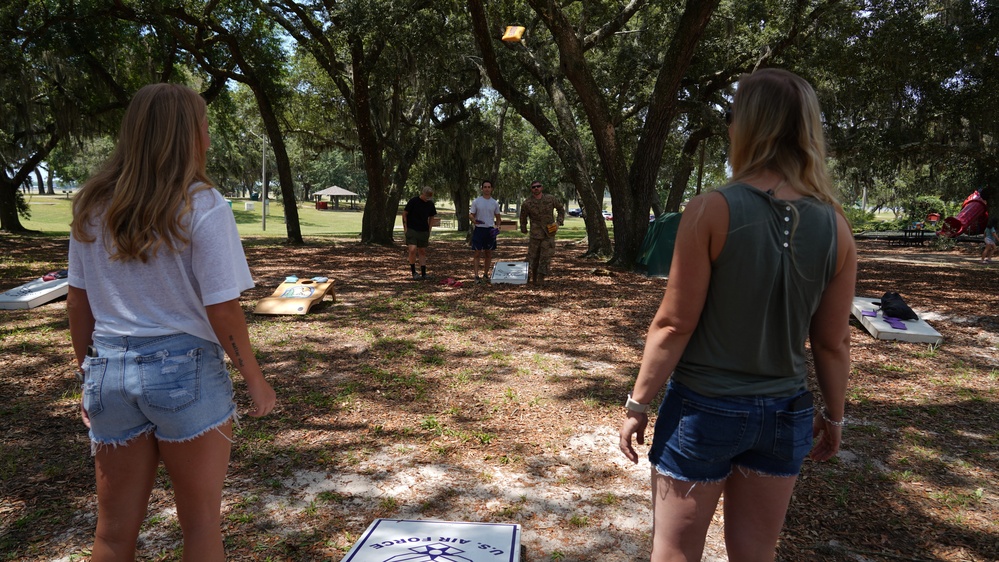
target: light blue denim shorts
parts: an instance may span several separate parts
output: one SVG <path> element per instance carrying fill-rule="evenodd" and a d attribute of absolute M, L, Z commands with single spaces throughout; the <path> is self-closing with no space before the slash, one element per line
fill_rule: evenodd
<path fill-rule="evenodd" d="M 809 400 L 804 407 L 799 400 L 807 391 L 787 397 L 749 396 L 732 396 L 710 397 L 702 395 L 675 381 L 670 381 L 656 421 L 649 459 L 658 472 L 683 481 L 708 483 L 725 480 L 735 466 L 764 475 L 783 477 L 796 476 L 812 446 L 812 423 L 814 409 Z"/>
<path fill-rule="evenodd" d="M 93 346 L 96 350 L 96 357 L 87 357 L 84 362 L 83 405 L 91 421 L 90 436 L 93 451 L 102 445 L 122 445 L 141 434 L 152 432 L 158 440 L 178 442 L 191 440 L 223 424 L 235 415 L 236 409 L 231 378 L 224 361 L 224 351 L 218 344 L 187 334 L 153 337 L 95 337 Z"/>

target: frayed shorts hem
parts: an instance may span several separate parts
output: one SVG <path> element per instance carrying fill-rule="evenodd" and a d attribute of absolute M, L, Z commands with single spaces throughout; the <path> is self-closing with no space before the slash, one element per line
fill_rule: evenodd
<path fill-rule="evenodd" d="M 747 475 L 750 473 L 763 477 L 778 478 L 794 478 L 799 475 L 800 471 L 791 473 L 774 472 L 770 472 L 740 465 L 734 465 L 743 475 Z"/>
<path fill-rule="evenodd" d="M 712 484 L 724 482 L 731 475 L 731 471 L 723 477 L 716 479 L 693 479 L 682 476 L 662 467 L 662 466 L 658 464 L 654 466 L 657 473 L 675 480 L 688 483 L 697 484 Z"/>
<path fill-rule="evenodd" d="M 155 427 L 151 426 L 147 426 L 138 432 L 124 439 L 102 441 L 91 439 L 91 456 L 94 456 L 104 447 L 114 448 L 128 446 L 130 442 L 139 437 L 152 433 L 154 438 L 159 442 L 172 443 L 179 443 L 192 441 L 212 431 L 216 430 L 231 421 L 236 428 L 239 424 L 239 417 L 237 411 L 234 409 L 219 422 L 208 427 L 189 437 L 179 438 L 166 438 L 155 435 Z"/>
<path fill-rule="evenodd" d="M 691 479 L 675 473 L 656 464 L 654 467 L 657 473 L 678 481 L 696 484 L 712 484 L 724 482 L 732 475 L 733 471 L 731 469 L 725 476 L 715 479 Z M 745 476 L 751 473 L 761 477 L 780 478 L 792 478 L 797 477 L 800 473 L 772 473 L 752 468 L 739 465 L 732 466 Z"/>
<path fill-rule="evenodd" d="M 135 439 L 151 433 L 156 429 L 151 426 L 147 426 L 138 432 L 123 439 L 107 440 L 96 440 L 91 437 L 91 456 L 95 456 L 102 448 L 110 448 L 114 449 L 127 446 Z"/>

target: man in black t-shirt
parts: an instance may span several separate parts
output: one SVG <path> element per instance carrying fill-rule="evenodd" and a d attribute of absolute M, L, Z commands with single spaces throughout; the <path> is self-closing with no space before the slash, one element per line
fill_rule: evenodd
<path fill-rule="evenodd" d="M 429 244 L 431 225 L 431 218 L 438 214 L 432 199 L 434 191 L 428 186 L 423 186 L 420 195 L 409 200 L 402 214 L 402 219 L 406 242 L 408 249 L 408 259 L 413 279 L 426 279 L 426 249 Z M 416 268 L 417 256 L 419 260 L 421 271 L 418 278 Z"/>

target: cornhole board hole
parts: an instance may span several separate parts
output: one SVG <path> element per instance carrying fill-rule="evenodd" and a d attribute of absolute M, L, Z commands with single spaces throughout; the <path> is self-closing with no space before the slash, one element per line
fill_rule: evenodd
<path fill-rule="evenodd" d="M 872 304 L 881 300 L 876 297 L 854 297 L 852 305 L 852 313 L 870 334 L 877 339 L 888 340 L 896 340 L 908 342 L 938 345 L 943 341 L 943 336 L 923 320 L 912 320 L 904 321 L 905 330 L 895 329 L 884 320 L 879 305 Z M 875 315 L 871 316 L 872 311 Z"/>
<path fill-rule="evenodd" d="M 407 520 L 375 519 L 341 562 L 520 562 L 520 525 L 512 524 L 437 521 L 431 520 Z"/>
<path fill-rule="evenodd" d="M 299 279 L 290 276 L 286 281 L 280 284 L 271 296 L 260 300 L 254 310 L 254 314 L 269 315 L 303 315 L 308 313 L 314 304 L 322 301 L 326 294 L 331 294 L 335 298 L 333 287 L 334 281 L 325 277 L 318 277 L 310 279 Z"/>
<path fill-rule="evenodd" d="M 41 278 L 4 292 L 0 296 L 0 309 L 8 310 L 33 308 L 67 295 L 68 291 L 68 278 L 55 279 L 48 281 Z"/>
<path fill-rule="evenodd" d="M 528 262 L 497 262 L 494 267 L 491 278 L 491 283 L 526 284 L 528 279 Z"/>

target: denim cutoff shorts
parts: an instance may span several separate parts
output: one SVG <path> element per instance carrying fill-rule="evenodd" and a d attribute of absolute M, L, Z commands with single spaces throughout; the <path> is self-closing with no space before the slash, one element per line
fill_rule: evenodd
<path fill-rule="evenodd" d="M 152 337 L 95 337 L 93 345 L 97 352 L 97 357 L 86 357 L 84 364 L 83 405 L 91 421 L 90 436 L 93 451 L 102 445 L 122 445 L 143 433 L 152 432 L 158 440 L 178 442 L 191 440 L 223 424 L 235 415 L 236 409 L 231 378 L 224 361 L 224 350 L 217 344 L 186 333 Z"/>
<path fill-rule="evenodd" d="M 684 481 L 707 483 L 725 480 L 735 466 L 765 475 L 781 477 L 796 476 L 812 446 L 812 422 L 815 407 L 811 406 L 796 411 L 789 411 L 792 403 L 808 391 L 788 397 L 738 396 L 709 397 L 700 394 L 677 382 L 670 381 L 656 421 L 649 460 L 659 473 Z"/>

